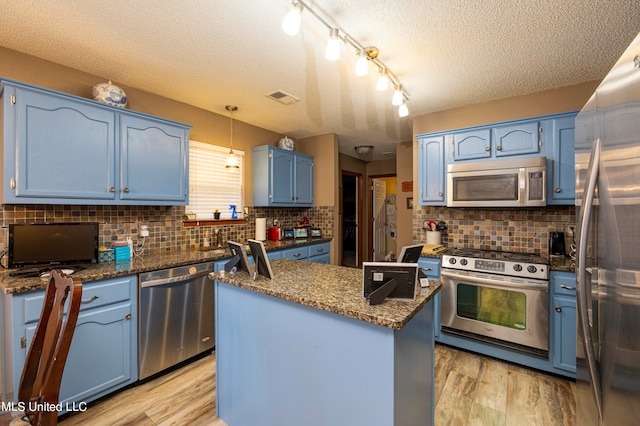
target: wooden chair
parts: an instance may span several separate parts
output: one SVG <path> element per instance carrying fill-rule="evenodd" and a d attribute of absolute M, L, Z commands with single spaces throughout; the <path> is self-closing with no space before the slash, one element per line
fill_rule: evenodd
<path fill-rule="evenodd" d="M 82 292 L 82 285 L 80 281 L 69 278 L 62 271 L 52 270 L 47 288 L 43 307 L 33 340 L 30 346 L 23 370 L 18 393 L 18 400 L 25 404 L 25 413 L 18 419 L 14 418 L 11 424 L 26 424 L 42 426 L 57 425 L 58 410 L 50 408 L 58 405 L 60 386 L 64 368 L 76 324 L 81 302 Z M 65 305 L 67 308 L 65 316 Z"/>

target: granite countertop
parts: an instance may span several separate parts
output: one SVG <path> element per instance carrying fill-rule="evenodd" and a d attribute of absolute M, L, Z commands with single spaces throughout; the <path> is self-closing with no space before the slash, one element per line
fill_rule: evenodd
<path fill-rule="evenodd" d="M 185 251 L 168 253 L 160 252 L 145 252 L 141 255 L 128 260 L 112 262 L 107 262 L 89 266 L 76 272 L 71 276 L 86 282 L 152 271 L 205 262 L 214 261 L 231 257 L 230 253 L 227 248 L 223 250 L 195 251 Z M 13 277 L 9 275 L 14 270 L 5 269 L 0 272 L 0 290 L 6 294 L 26 292 L 46 288 L 47 281 L 37 277 Z M 270 251 L 302 246 L 331 241 L 330 237 L 329 238 L 291 239 L 279 241 L 264 241 L 265 249 Z"/>
<path fill-rule="evenodd" d="M 567 256 L 551 256 L 550 261 L 550 270 L 563 271 L 571 272 L 575 272 L 575 261 Z"/>
<path fill-rule="evenodd" d="M 210 274 L 211 278 L 221 282 L 304 305 L 394 329 L 399 330 L 423 307 L 428 303 L 441 288 L 441 281 L 430 281 L 430 287 L 422 287 L 415 301 L 405 301 L 387 300 L 380 305 L 370 306 L 362 294 L 362 270 L 360 269 L 282 259 L 270 262 L 274 276 L 271 280 L 259 276 L 254 282 L 248 274 L 241 272 L 232 277 L 229 273 L 217 272 Z"/>

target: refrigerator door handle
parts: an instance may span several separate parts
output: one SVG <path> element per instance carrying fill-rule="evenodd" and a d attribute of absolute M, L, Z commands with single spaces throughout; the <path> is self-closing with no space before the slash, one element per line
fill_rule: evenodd
<path fill-rule="evenodd" d="M 589 297 L 591 288 L 587 286 L 587 270 L 586 266 L 587 252 L 587 245 L 592 208 L 599 171 L 600 155 L 600 138 L 593 142 L 583 196 L 580 223 L 580 228 L 576 274 L 577 305 L 579 328 L 583 343 L 590 378 L 600 418 L 603 419 L 602 406 L 602 395 L 600 377 L 591 336 L 591 329 L 589 317 Z"/>

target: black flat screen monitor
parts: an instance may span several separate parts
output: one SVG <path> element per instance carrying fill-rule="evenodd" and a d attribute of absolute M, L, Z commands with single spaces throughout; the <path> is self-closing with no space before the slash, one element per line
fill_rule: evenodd
<path fill-rule="evenodd" d="M 98 238 L 98 223 L 63 223 L 41 224 L 9 224 L 8 268 L 42 265 L 69 265 L 97 263 L 99 243 Z"/>
<path fill-rule="evenodd" d="M 417 263 L 421 255 L 422 250 L 424 245 L 420 244 L 416 245 L 405 246 L 402 248 L 400 253 L 398 257 L 398 262 L 403 263 Z"/>
<path fill-rule="evenodd" d="M 249 239 L 248 242 L 255 264 L 254 279 L 256 279 L 256 274 L 261 275 L 269 279 L 273 279 L 273 274 L 267 254 L 264 245 L 261 241 L 253 240 Z"/>
<path fill-rule="evenodd" d="M 418 280 L 418 263 L 400 263 L 378 262 L 363 262 L 363 296 L 370 300 L 371 304 L 377 304 L 386 299 L 415 300 Z M 376 294 L 382 294 L 381 300 L 376 303 L 372 301 L 376 296 Z"/>
<path fill-rule="evenodd" d="M 235 242 L 231 241 L 227 241 L 228 247 L 233 257 L 238 256 L 238 261 L 235 266 L 236 266 L 238 271 L 242 271 L 248 273 L 246 274 L 251 274 L 249 267 L 249 264 L 247 256 L 243 248 L 242 244 Z"/>

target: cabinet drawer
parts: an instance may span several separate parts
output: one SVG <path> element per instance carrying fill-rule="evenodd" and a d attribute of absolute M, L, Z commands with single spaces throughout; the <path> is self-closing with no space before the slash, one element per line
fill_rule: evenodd
<path fill-rule="evenodd" d="M 131 299 L 130 288 L 132 277 L 130 277 L 105 280 L 93 283 L 89 283 L 83 286 L 82 304 L 80 310 L 82 311 L 124 301 Z M 25 296 L 24 301 L 24 323 L 37 322 L 40 317 L 44 296 L 44 291 L 40 291 L 31 295 Z"/>
<path fill-rule="evenodd" d="M 421 257 L 418 261 L 418 263 L 423 272 L 427 275 L 428 278 L 436 280 L 440 280 L 440 259 L 430 258 Z"/>
<path fill-rule="evenodd" d="M 330 254 L 330 243 L 325 243 L 317 244 L 309 246 L 309 256 L 317 256 L 326 254 Z"/>
<path fill-rule="evenodd" d="M 305 259 L 309 257 L 309 246 L 305 246 L 303 247 L 297 247 L 283 250 L 282 252 L 284 260 L 285 259 L 300 260 Z"/>
<path fill-rule="evenodd" d="M 551 291 L 555 294 L 560 295 L 567 295 L 575 297 L 576 293 L 575 273 L 570 272 L 558 271 L 551 271 L 550 278 Z"/>

